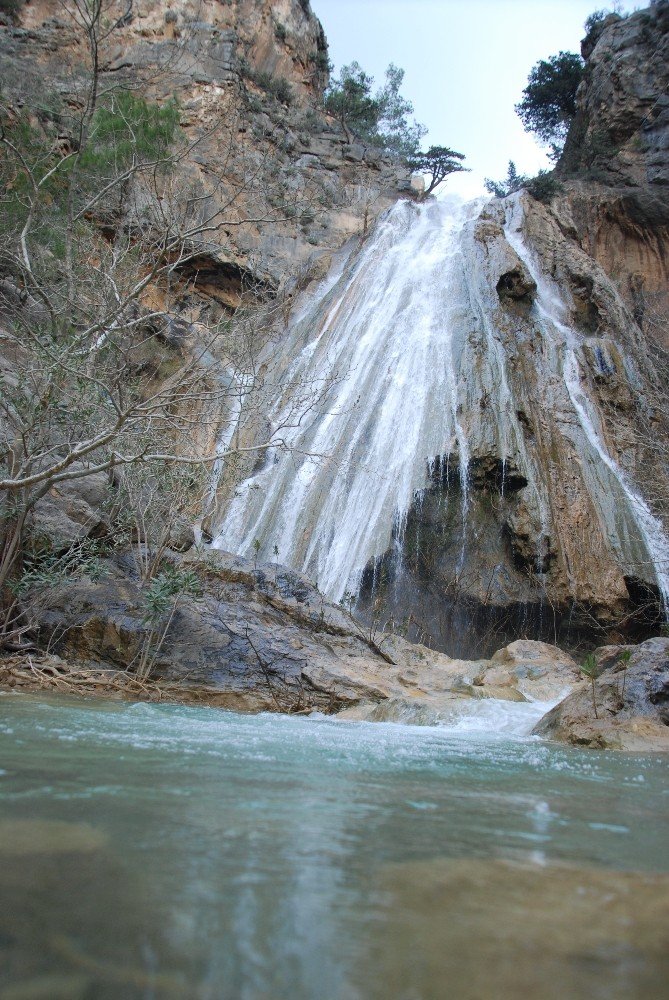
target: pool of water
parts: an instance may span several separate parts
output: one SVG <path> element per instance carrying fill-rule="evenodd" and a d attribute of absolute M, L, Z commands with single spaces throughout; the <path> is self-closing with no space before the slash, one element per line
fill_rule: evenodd
<path fill-rule="evenodd" d="M 245 716 L 204 708 L 103 702 L 11 694 L 0 696 L 0 995 L 4 1000 L 161 997 L 317 1000 L 556 997 L 669 997 L 669 794 L 666 757 L 574 750 L 507 733 L 495 736 L 491 710 L 484 726 L 418 727 L 272 715 Z"/>

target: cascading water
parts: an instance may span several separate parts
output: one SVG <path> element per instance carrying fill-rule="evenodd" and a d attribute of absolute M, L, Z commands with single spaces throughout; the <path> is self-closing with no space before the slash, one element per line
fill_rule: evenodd
<path fill-rule="evenodd" d="M 623 471 L 607 450 L 603 434 L 598 428 L 599 416 L 581 381 L 579 359 L 581 346 L 578 335 L 565 321 L 568 309 L 558 289 L 542 271 L 530 248 L 526 245 L 522 232 L 523 209 L 520 197 L 516 195 L 509 202 L 505 231 L 505 236 L 527 268 L 537 286 L 536 309 L 544 334 L 562 356 L 562 376 L 586 445 L 578 450 L 586 455 L 595 472 L 594 477 L 586 477 L 586 483 L 597 483 L 598 488 L 590 489 L 590 495 L 606 528 L 610 544 L 618 551 L 622 559 L 632 565 L 639 560 L 638 549 L 640 542 L 647 553 L 646 559 L 651 563 L 661 596 L 665 615 L 669 615 L 669 541 L 660 522 L 651 512 L 647 504 L 629 482 Z M 637 532 L 629 532 L 615 517 L 617 504 L 628 510 Z M 609 502 L 612 494 L 615 503 Z"/>
<path fill-rule="evenodd" d="M 387 214 L 352 266 L 294 327 L 285 350 L 296 358 L 285 381 L 291 387 L 277 403 L 270 419 L 274 426 L 284 426 L 293 405 L 292 386 L 333 384 L 318 411 L 281 433 L 292 451 L 271 453 L 263 469 L 239 488 L 214 544 L 248 554 L 258 538 L 261 554 L 270 559 L 276 545 L 279 560 L 309 573 L 326 593 L 338 600 L 347 590 L 356 591 L 365 566 L 388 551 L 394 526 L 399 532 L 417 491 L 425 488 L 430 460 L 457 452 L 465 505 L 468 440 L 458 413 L 458 361 L 461 351 L 456 342 L 466 327 L 462 314 L 469 307 L 461 240 L 464 227 L 478 215 L 482 203 L 433 202 L 420 206 L 402 201 Z"/>
<path fill-rule="evenodd" d="M 460 520 L 467 521 L 471 492 L 468 473 L 474 459 L 491 458 L 501 466 L 500 503 L 505 503 L 505 477 L 509 468 L 523 481 L 523 500 L 536 534 L 533 579 L 541 594 L 548 541 L 559 532 L 552 506 L 555 485 L 546 456 L 527 429 L 527 407 L 569 409 L 570 417 L 552 420 L 551 428 L 567 454 L 576 457 L 608 547 L 625 573 L 656 581 L 665 604 L 669 608 L 669 544 L 659 523 L 607 448 L 598 409 L 578 375 L 586 362 L 580 335 L 567 324 L 568 310 L 555 286 L 546 278 L 522 236 L 523 206 L 519 196 L 508 200 L 503 232 L 500 206 L 484 212 L 485 198 L 467 204 L 451 197 L 419 204 L 403 201 L 388 212 L 356 256 L 341 259 L 314 295 L 304 303 L 281 345 L 269 359 L 280 387 L 270 408 L 267 423 L 287 447 L 267 451 L 261 468 L 238 486 L 224 516 L 214 546 L 270 561 L 274 558 L 307 574 L 333 600 L 358 591 L 364 572 L 394 547 L 400 555 L 408 515 L 442 465 L 454 464 L 459 472 Z M 523 318 L 502 308 L 496 286 L 511 247 L 537 285 L 534 306 L 528 300 Z M 518 338 L 539 336 L 538 349 Z M 466 533 L 463 526 L 461 555 L 456 574 L 463 562 Z M 525 365 L 532 366 L 530 382 L 523 381 Z M 515 349 L 515 371 L 508 370 Z"/>

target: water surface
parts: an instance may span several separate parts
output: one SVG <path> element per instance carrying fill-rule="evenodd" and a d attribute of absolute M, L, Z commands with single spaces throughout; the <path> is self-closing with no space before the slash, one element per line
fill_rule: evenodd
<path fill-rule="evenodd" d="M 273 998 L 340 1000 L 378 998 L 643 997 L 666 997 L 669 969 L 669 799 L 665 757 L 570 750 L 520 736 L 476 731 L 464 724 L 455 730 L 266 715 L 243 716 L 206 708 L 112 703 L 12 694 L 0 698 L 0 997 L 7 998 Z"/>

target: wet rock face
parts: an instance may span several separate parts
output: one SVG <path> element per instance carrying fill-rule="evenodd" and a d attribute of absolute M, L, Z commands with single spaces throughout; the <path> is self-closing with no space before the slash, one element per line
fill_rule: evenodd
<path fill-rule="evenodd" d="M 472 459 L 468 473 L 466 515 L 458 456 L 446 456 L 434 462 L 430 486 L 417 497 L 407 519 L 399 551 L 397 545 L 375 566 L 369 566 L 363 579 L 359 609 L 369 616 L 382 613 L 407 626 L 409 638 L 443 650 L 452 656 L 486 656 L 520 634 L 553 638 L 553 622 L 541 605 L 536 546 L 538 527 L 523 508 L 522 495 L 528 482 L 513 465 L 508 466 L 488 455 Z M 539 623 L 542 613 L 546 619 L 543 631 Z"/>
<path fill-rule="evenodd" d="M 524 270 L 519 268 L 505 273 L 500 277 L 496 287 L 500 299 L 525 300 L 530 300 L 536 288 L 536 284 L 527 274 Z"/>
<path fill-rule="evenodd" d="M 364 574 L 361 605 L 367 614 L 392 614 L 396 620 L 410 620 L 409 633 L 454 655 L 489 655 L 497 645 L 521 635 L 576 648 L 582 643 L 645 639 L 661 623 L 657 582 L 638 525 L 627 519 L 625 494 L 595 449 L 575 402 L 581 394 L 599 431 L 600 446 L 643 496 L 667 496 L 666 471 L 646 450 L 645 415 L 652 407 L 653 372 L 642 337 L 617 287 L 600 265 L 571 238 L 566 238 L 560 213 L 526 198 L 522 222 L 525 238 L 561 305 L 555 307 L 558 327 L 545 326 L 546 292 L 538 309 L 536 283 L 506 238 L 501 207 L 491 203 L 474 226 L 468 267 L 481 276 L 475 294 L 484 318 L 475 313 L 460 361 L 459 413 L 471 451 L 465 484 L 461 478 L 458 453 L 432 458 L 427 488 L 419 492 L 388 553 Z M 565 376 L 566 328 L 577 348 L 577 375 L 568 386 Z M 665 483 L 656 490 L 649 483 Z"/>
<path fill-rule="evenodd" d="M 487 456 L 473 459 L 467 479 L 467 507 L 464 515 L 462 485 L 456 456 L 435 466 L 431 485 L 415 499 L 401 537 L 381 560 L 369 566 L 364 575 L 357 609 L 362 616 L 381 625 L 389 620 L 406 630 L 407 637 L 456 657 L 486 657 L 518 637 L 554 643 L 571 650 L 591 641 L 594 634 L 606 635 L 621 610 L 567 596 L 556 597 L 561 573 L 559 543 L 543 532 L 525 477 L 515 468 Z M 635 616 L 631 608 L 627 625 L 633 635 L 644 636 L 649 626 L 642 614 Z M 634 592 L 640 608 L 652 606 L 653 598 L 647 590 Z"/>

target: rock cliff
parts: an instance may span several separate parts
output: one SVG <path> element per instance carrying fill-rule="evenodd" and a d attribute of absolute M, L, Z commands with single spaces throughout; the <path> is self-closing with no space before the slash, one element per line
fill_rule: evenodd
<path fill-rule="evenodd" d="M 188 153 L 179 157 L 177 186 L 183 199 L 198 199 L 200 219 L 210 219 L 207 241 L 200 236 L 202 254 L 182 276 L 194 292 L 202 292 L 201 313 L 210 299 L 234 310 L 248 285 L 272 290 L 291 280 L 323 254 L 339 247 L 348 237 L 362 234 L 379 214 L 410 186 L 406 167 L 372 147 L 348 140 L 336 122 L 322 113 L 320 101 L 328 76 L 327 41 L 307 0 L 221 2 L 217 0 L 141 0 L 130 5 L 112 0 L 102 10 L 110 27 L 102 35 L 95 58 L 101 92 L 117 86 L 137 87 L 157 102 L 175 98 L 180 107 L 183 138 L 190 146 Z M 19 106 L 33 107 L 36 99 L 49 103 L 49 92 L 74 105 L 84 100 L 92 69 L 84 31 L 56 0 L 37 0 L 21 8 L 20 24 L 0 23 L 0 53 L 5 97 Z M 71 142 L 64 118 L 61 143 Z"/>
<path fill-rule="evenodd" d="M 432 300 L 441 295 L 442 323 L 455 311 L 457 322 L 451 337 L 453 385 L 442 384 L 442 409 L 453 413 L 450 450 L 411 456 L 413 503 L 386 517 L 384 554 L 379 524 L 360 523 L 358 534 L 374 534 L 361 582 L 361 606 L 367 614 L 410 621 L 410 635 L 455 655 L 484 655 L 519 634 L 575 645 L 596 638 L 645 637 L 660 625 L 668 571 L 666 533 L 669 487 L 666 459 L 666 250 L 668 134 L 666 85 L 667 3 L 662 2 L 626 18 L 609 17 L 585 40 L 586 72 L 578 97 L 579 111 L 558 170 L 562 188 L 545 204 L 527 194 L 487 205 L 463 231 L 455 253 L 465 256 L 464 274 L 451 278 L 448 252 L 443 257 L 441 280 L 417 266 L 415 280 L 396 270 L 392 287 L 405 283 L 395 325 L 409 338 L 438 320 Z M 333 493 L 333 468 L 351 484 L 351 464 L 369 461 L 360 445 L 352 459 L 347 442 L 361 438 L 378 457 L 377 418 L 354 392 L 349 401 L 357 408 L 342 436 L 306 434 L 300 443 L 328 440 L 328 468 L 314 478 L 296 458 L 302 482 L 314 479 L 296 528 L 281 534 L 291 517 L 280 505 L 298 479 L 283 465 L 262 468 L 246 480 L 248 502 L 236 504 L 223 521 L 222 544 L 246 544 L 252 536 L 268 547 L 283 537 L 282 552 L 307 572 L 332 580 L 325 549 L 346 520 L 348 545 L 356 540 L 343 499 L 329 523 L 322 518 L 323 496 Z M 340 282 L 287 336 L 286 370 L 316 329 L 317 354 L 338 353 L 353 324 L 358 339 L 387 336 L 367 306 L 387 278 L 383 257 L 363 248 Z M 405 237 L 410 226 L 433 225 L 431 249 L 453 218 L 432 221 L 425 212 L 421 222 L 393 215 L 391 251 L 379 236 L 382 253 L 425 253 L 418 237 Z M 359 385 L 372 399 L 405 348 L 401 336 L 388 345 L 388 358 L 374 358 L 375 378 Z M 436 427 L 445 421 L 416 384 L 413 422 Z M 407 477 L 388 454 L 398 486 Z M 387 393 L 375 409 L 396 405 Z M 368 458 L 377 477 L 387 469 Z M 430 431 L 425 432 L 419 447 L 429 447 Z M 321 371 L 308 360 L 303 373 Z M 448 282 L 448 297 L 434 282 Z M 247 465 L 236 482 L 253 472 Z"/>
<path fill-rule="evenodd" d="M 375 622 L 406 621 L 410 638 L 477 660 L 518 636 L 567 643 L 646 638 L 661 623 L 661 575 L 638 517 L 638 495 L 661 529 L 668 507 L 666 374 L 669 213 L 669 98 L 666 94 L 669 4 L 662 0 L 644 12 L 606 19 L 585 39 L 586 74 L 578 96 L 579 111 L 557 171 L 563 187 L 545 204 L 525 194 L 506 202 L 492 201 L 462 229 L 468 272 L 457 290 L 468 308 L 458 306 L 453 398 L 440 400 L 460 429 L 447 450 L 417 455 L 421 475 L 400 530 L 389 519 L 385 543 L 362 568 L 359 609 Z M 236 442 L 252 446 L 266 434 L 271 407 L 293 388 L 293 367 L 315 342 L 316 321 L 330 325 L 331 292 L 343 275 L 360 269 L 375 219 L 411 189 L 405 165 L 344 134 L 318 105 L 327 77 L 327 41 L 307 1 L 140 0 L 109 7 L 109 24 L 93 66 L 102 87 L 135 86 L 162 104 L 174 96 L 180 108 L 181 141 L 171 199 L 193 209 L 197 232 L 170 285 L 148 284 L 141 306 L 170 317 L 144 362 L 165 379 L 179 356 L 196 354 L 208 326 L 234 314 L 239 332 L 247 316 L 260 317 L 264 336 L 250 368 L 260 370 L 264 394 L 249 415 L 234 415 Z M 34 0 L 23 8 L 18 23 L 0 24 L 3 93 L 13 109 L 41 107 L 53 141 L 66 151 L 74 141 L 63 108 L 79 106 L 90 80 L 90 51 L 56 0 Z M 115 523 L 88 490 L 73 488 L 40 500 L 35 523 L 63 545 L 85 536 L 112 536 Z M 114 660 L 113 643 L 104 643 L 110 609 L 139 598 L 130 573 L 124 585 L 122 559 L 108 587 L 95 592 L 97 658 Z M 241 482 L 269 469 L 277 455 L 263 462 L 252 455 L 226 465 L 219 482 L 218 505 L 204 522 L 213 533 Z M 231 659 L 227 626 L 216 627 L 217 660 L 244 672 L 265 706 L 272 691 L 255 652 Z M 221 439 L 222 415 L 193 408 L 193 441 L 206 449 Z M 249 622 L 259 614 L 255 584 L 248 582 L 211 613 L 228 621 L 235 599 Z M 313 661 L 329 660 L 316 702 L 322 708 L 340 659 L 360 653 L 314 651 Z M 339 472 L 328 454 L 323 484 L 309 511 L 316 515 Z M 129 230 L 148 205 L 131 191 L 123 208 Z M 69 634 L 64 617 L 42 622 L 42 636 Z M 136 622 L 120 642 L 136 652 Z M 267 531 L 260 559 L 271 560 L 273 536 Z M 328 419 L 333 399 L 326 392 L 317 402 Z M 188 530 L 171 547 L 186 550 L 193 540 Z M 305 508 L 300 544 L 306 551 L 308 528 Z M 215 381 L 221 359 L 206 359 Z M 400 689 L 389 685 L 382 698 L 400 697 Z M 346 375 L 332 371 L 327 390 Z M 290 683 L 305 684 L 302 665 Z M 282 637 L 278 658 L 289 656 Z M 318 298 L 321 317 L 309 311 Z M 105 226 L 103 206 L 95 223 Z"/>
<path fill-rule="evenodd" d="M 586 61 L 584 78 L 577 95 L 578 111 L 557 170 L 569 182 L 565 213 L 571 215 L 571 230 L 582 246 L 615 281 L 644 333 L 668 348 L 669 271 L 669 5 L 664 0 L 624 18 L 613 14 L 594 27 L 582 44 L 582 54 Z"/>

